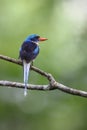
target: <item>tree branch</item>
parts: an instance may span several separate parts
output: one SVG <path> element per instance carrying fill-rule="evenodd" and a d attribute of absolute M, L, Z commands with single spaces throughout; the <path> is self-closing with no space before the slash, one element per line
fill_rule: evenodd
<path fill-rule="evenodd" d="M 32 70 L 38 73 L 48 79 L 49 83 L 48 85 L 35 85 L 29 84 L 27 85 L 27 89 L 36 90 L 46 90 L 44 91 L 49 90 L 53 90 L 57 89 L 67 93 L 70 94 L 79 96 L 84 97 L 86 97 L 87 99 L 87 92 L 85 91 L 79 90 L 72 88 L 66 86 L 62 84 L 57 82 L 51 74 L 43 71 L 33 66 L 31 66 L 31 70 Z M 24 88 L 24 84 L 22 83 L 8 81 L 0 80 L 0 86 L 11 87 L 20 88 Z M 6 61 L 8 61 L 14 63 L 18 65 L 21 65 L 22 67 L 22 61 L 20 60 L 16 60 L 16 59 L 1 55 L 0 54 L 0 59 L 2 59 Z"/>

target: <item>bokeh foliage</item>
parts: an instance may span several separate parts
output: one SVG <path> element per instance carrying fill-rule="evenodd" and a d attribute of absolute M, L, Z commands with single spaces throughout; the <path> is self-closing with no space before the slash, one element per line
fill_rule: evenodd
<path fill-rule="evenodd" d="M 86 7 L 87 3 L 85 0 L 81 1 L 82 0 L 17 0 L 13 1 L 9 0 L 0 1 L 0 53 L 14 58 L 18 58 L 19 53 L 19 49 L 22 43 L 26 36 L 30 34 L 35 33 L 48 38 L 49 40 L 45 42 L 40 45 L 41 50 L 39 55 L 35 61 L 34 65 L 43 70 L 49 72 L 54 76 L 57 81 L 74 88 L 85 90 L 87 90 L 87 46 L 87 23 L 86 25 L 87 17 L 87 11 Z M 86 122 L 87 118 L 87 99 L 74 96 L 58 91 L 58 90 L 46 92 L 38 91 L 28 91 L 28 96 L 26 97 L 23 96 L 23 90 L 19 89 L 16 89 L 0 87 L 0 130 L 35 130 L 33 129 L 40 130 L 56 130 L 60 129 L 69 130 L 87 130 L 87 124 Z M 0 79 L 7 80 L 23 82 L 23 73 L 21 67 L 5 61 L 0 60 Z M 46 79 L 32 71 L 31 70 L 30 75 L 29 82 L 33 84 L 46 84 L 48 83 Z"/>

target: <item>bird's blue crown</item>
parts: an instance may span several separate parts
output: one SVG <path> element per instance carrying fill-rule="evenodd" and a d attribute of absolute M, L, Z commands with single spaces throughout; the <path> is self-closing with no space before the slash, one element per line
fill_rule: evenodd
<path fill-rule="evenodd" d="M 25 40 L 26 41 L 31 41 L 38 42 L 39 40 L 39 38 L 40 36 L 36 34 L 32 34 L 28 36 Z"/>

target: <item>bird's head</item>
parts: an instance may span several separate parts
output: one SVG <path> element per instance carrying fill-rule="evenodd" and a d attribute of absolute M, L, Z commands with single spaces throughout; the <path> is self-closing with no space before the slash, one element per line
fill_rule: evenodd
<path fill-rule="evenodd" d="M 33 35 L 29 35 L 25 40 L 26 41 L 31 41 L 37 44 L 41 41 L 43 41 L 47 40 L 47 38 L 43 38 L 36 34 L 31 34 Z"/>

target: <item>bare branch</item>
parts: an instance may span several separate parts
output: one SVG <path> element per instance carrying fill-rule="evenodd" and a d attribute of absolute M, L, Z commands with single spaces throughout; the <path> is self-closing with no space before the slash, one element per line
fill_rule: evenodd
<path fill-rule="evenodd" d="M 14 63 L 18 65 L 22 65 L 21 66 L 23 65 L 21 60 L 17 60 L 13 58 L 7 57 L 9 56 L 0 55 L 0 59 Z M 33 66 L 31 66 L 31 70 L 32 70 L 44 76 L 50 80 L 48 77 L 50 76 L 48 76 L 49 74 Z"/>
<path fill-rule="evenodd" d="M 27 85 L 27 89 L 34 90 L 41 90 L 45 91 L 49 90 L 53 90 L 57 89 L 65 92 L 70 94 L 79 96 L 83 97 L 87 97 L 87 92 L 75 89 L 71 88 L 68 87 L 62 84 L 55 82 L 54 86 L 51 86 L 51 84 L 47 85 L 35 85 L 29 84 Z M 14 82 L 1 80 L 0 82 L 0 86 L 8 87 L 19 88 L 25 89 L 23 88 L 25 87 L 23 83 Z"/>
<path fill-rule="evenodd" d="M 0 55 L 0 59 L 14 63 L 20 65 L 22 65 L 22 62 L 19 60 L 17 60 L 13 58 L 7 57 L 9 56 Z"/>
<path fill-rule="evenodd" d="M 70 94 L 79 96 L 84 97 L 86 97 L 87 99 L 87 92 L 85 91 L 79 90 L 72 88 L 66 86 L 62 84 L 57 82 L 52 75 L 37 68 L 33 66 L 31 66 L 31 70 L 32 70 L 40 74 L 48 79 L 49 83 L 48 85 L 35 85 L 29 84 L 27 85 L 27 89 L 36 90 L 53 90 L 57 89 L 67 93 Z M 1 80 L 0 82 L 0 86 L 11 87 L 20 88 L 24 88 L 24 84 L 22 83 L 7 81 Z M 14 59 L 14 58 L 7 57 L 7 56 L 0 55 L 0 59 L 1 59 L 14 63 L 22 66 L 22 61 Z"/>

